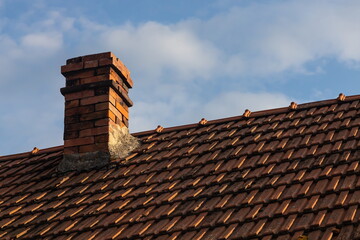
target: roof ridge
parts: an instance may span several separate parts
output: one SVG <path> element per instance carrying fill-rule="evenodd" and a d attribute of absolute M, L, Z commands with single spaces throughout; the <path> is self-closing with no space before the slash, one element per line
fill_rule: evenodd
<path fill-rule="evenodd" d="M 32 151 L 24 152 L 15 154 L 0 156 L 0 161 L 9 160 L 18 158 L 31 156 L 35 155 L 39 155 L 45 153 L 52 152 L 56 151 L 61 150 L 63 149 L 63 145 L 58 146 L 52 147 L 41 149 L 40 149 L 34 154 L 32 154 Z"/>
<path fill-rule="evenodd" d="M 285 112 L 302 110 L 309 108 L 323 106 L 332 104 L 337 103 L 340 101 L 344 103 L 353 101 L 360 100 L 360 94 L 356 95 L 347 96 L 344 100 L 339 100 L 336 98 L 304 103 L 298 104 L 296 109 L 289 109 L 289 107 L 285 107 L 269 109 L 252 112 L 249 117 L 244 117 L 243 115 L 239 115 L 230 117 L 216 119 L 207 121 L 206 125 L 218 123 L 222 123 L 240 119 L 247 118 L 265 116 L 273 114 L 285 113 Z M 192 123 L 170 127 L 164 128 L 160 133 L 164 133 L 176 130 L 182 130 L 191 128 L 199 126 L 199 123 Z M 8 160 L 21 157 L 31 156 L 31 151 L 26 152 L 8 155 L 0 156 L 0 161 L 4 160 Z M 35 154 L 38 155 L 43 153 L 50 152 L 63 149 L 63 145 L 41 149 Z M 137 137 L 157 133 L 155 128 L 154 130 L 149 130 L 132 133 L 131 134 Z"/>
<path fill-rule="evenodd" d="M 230 121 L 242 119 L 247 118 L 265 116 L 273 114 L 286 113 L 284 112 L 303 110 L 309 108 L 323 106 L 338 103 L 339 101 L 343 103 L 358 100 L 360 100 L 360 94 L 356 95 L 346 96 L 345 100 L 340 100 L 337 98 L 333 99 L 329 99 L 317 101 L 298 104 L 296 109 L 290 109 L 289 107 L 285 107 L 269 109 L 252 112 L 249 117 L 244 117 L 243 115 L 239 115 L 230 117 L 216 119 L 207 121 L 206 125 L 217 123 L 222 123 Z M 166 128 L 164 127 L 161 133 L 164 133 L 176 130 L 182 130 L 198 126 L 198 123 L 192 123 L 188 124 L 176 126 Z M 143 136 L 155 133 L 157 133 L 155 129 L 154 130 L 150 130 L 133 133 L 131 135 L 138 136 Z"/>

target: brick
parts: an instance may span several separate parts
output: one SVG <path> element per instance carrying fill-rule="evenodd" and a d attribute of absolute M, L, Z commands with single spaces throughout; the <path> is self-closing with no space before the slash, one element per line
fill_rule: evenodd
<path fill-rule="evenodd" d="M 64 137 L 63 135 L 64 140 L 72 139 L 80 137 L 79 136 L 79 132 L 77 131 L 64 131 Z"/>
<path fill-rule="evenodd" d="M 121 118 L 117 117 L 116 117 L 116 122 L 115 120 L 116 124 L 117 124 L 121 125 L 122 121 L 122 116 Z"/>
<path fill-rule="evenodd" d="M 85 90 L 78 92 L 69 93 L 65 94 L 65 99 L 66 101 L 70 101 L 72 100 L 85 98 L 94 96 L 95 94 L 94 95 L 94 90 L 92 89 L 87 89 L 89 90 Z"/>
<path fill-rule="evenodd" d="M 86 121 L 100 119 L 110 117 L 111 119 L 110 115 L 111 115 L 110 111 L 105 110 L 103 111 L 97 111 L 92 113 L 84 114 L 80 116 L 80 121 Z"/>
<path fill-rule="evenodd" d="M 116 109 L 124 116 L 128 119 L 129 119 L 129 114 L 127 110 L 118 102 L 116 102 Z"/>
<path fill-rule="evenodd" d="M 73 115 L 71 116 L 65 116 L 64 121 L 65 124 L 70 124 L 79 123 L 80 121 L 80 116 L 78 115 Z"/>
<path fill-rule="evenodd" d="M 115 100 L 116 101 L 122 101 L 121 97 L 120 97 L 111 87 L 109 92 L 110 96 L 112 96 Z"/>
<path fill-rule="evenodd" d="M 91 137 L 78 138 L 66 140 L 64 142 L 64 147 L 80 146 L 81 145 L 93 144 L 94 142 L 94 138 L 93 136 L 89 136 Z"/>
<path fill-rule="evenodd" d="M 121 105 L 128 113 L 128 111 L 129 108 L 125 103 L 121 98 L 121 101 L 117 101 L 117 104 Z"/>
<path fill-rule="evenodd" d="M 125 92 L 126 94 L 127 95 L 129 91 L 129 90 L 123 82 L 116 81 L 117 86 L 121 91 L 121 92 Z M 112 80 L 110 76 L 110 80 L 111 80 L 115 81 L 113 78 Z"/>
<path fill-rule="evenodd" d="M 80 85 L 80 79 L 75 79 L 71 80 L 66 80 L 66 87 L 70 87 Z"/>
<path fill-rule="evenodd" d="M 66 60 L 66 64 L 69 65 L 67 64 L 78 63 L 83 62 L 81 55 L 80 57 L 76 57 L 69 59 Z"/>
<path fill-rule="evenodd" d="M 122 74 L 119 75 L 118 71 L 114 70 L 116 69 L 111 68 L 110 71 L 109 76 L 110 74 L 110 79 L 113 80 L 119 84 L 127 93 L 129 89 L 128 87 L 124 81 L 126 81 L 126 80 Z"/>
<path fill-rule="evenodd" d="M 104 74 L 109 76 L 111 71 L 111 67 L 110 66 L 106 66 L 104 67 L 100 67 L 96 69 L 96 75 L 102 75 Z"/>
<path fill-rule="evenodd" d="M 94 137 L 95 141 L 94 139 L 95 143 L 99 143 L 108 142 L 109 138 L 109 134 L 101 134 L 103 135 L 98 135 Z"/>
<path fill-rule="evenodd" d="M 111 58 L 116 56 L 111 52 L 107 52 L 103 53 L 95 54 L 83 56 L 82 59 L 84 61 L 98 60 L 104 58 Z"/>
<path fill-rule="evenodd" d="M 130 76 L 130 74 L 127 78 L 125 75 L 123 80 L 124 82 L 128 88 L 132 88 L 133 84 L 133 82 Z"/>
<path fill-rule="evenodd" d="M 129 127 L 129 124 L 128 119 L 123 116 L 123 120 L 122 118 L 124 124 L 125 124 L 126 127 Z"/>
<path fill-rule="evenodd" d="M 121 84 L 121 88 L 127 93 L 129 92 L 129 88 L 124 82 Z"/>
<path fill-rule="evenodd" d="M 98 67 L 99 63 L 98 60 L 88 60 L 90 61 L 85 61 L 84 64 L 84 69 L 91 68 L 93 68 Z"/>
<path fill-rule="evenodd" d="M 116 118 L 115 114 L 111 111 L 109 109 L 108 113 L 108 117 L 115 123 L 116 122 Z"/>
<path fill-rule="evenodd" d="M 124 82 L 122 78 L 120 78 L 118 74 L 116 72 L 112 72 L 109 77 L 109 79 L 115 81 L 118 85 L 119 88 L 121 88 L 121 90 L 128 94 L 129 90 L 129 89 Z"/>
<path fill-rule="evenodd" d="M 110 103 L 109 102 L 109 106 L 108 104 L 110 110 L 118 117 L 121 119 L 123 115 L 119 110 Z"/>
<path fill-rule="evenodd" d="M 116 99 L 110 95 L 109 96 L 109 100 L 111 104 L 115 106 L 116 104 Z"/>
<path fill-rule="evenodd" d="M 94 76 L 83 78 L 81 78 L 80 81 L 81 84 L 85 84 L 97 82 L 101 81 L 110 80 L 108 75 L 96 75 L 98 76 Z"/>
<path fill-rule="evenodd" d="M 116 69 L 111 68 L 110 71 L 109 76 L 111 80 L 113 80 L 119 84 L 119 85 L 122 89 L 123 90 L 127 93 L 128 93 L 129 89 L 129 84 L 125 83 L 127 81 L 122 74 L 119 75 L 117 71 L 114 70 Z"/>
<path fill-rule="evenodd" d="M 75 72 L 68 73 L 66 76 L 66 80 L 70 80 L 77 79 L 85 78 L 95 76 L 96 72 L 94 69 L 85 69 L 87 70 L 83 70 Z"/>
<path fill-rule="evenodd" d="M 98 135 L 105 134 L 109 132 L 109 127 L 107 126 L 101 126 L 103 127 L 99 127 L 87 129 L 81 130 L 79 133 L 79 137 L 93 136 Z"/>
<path fill-rule="evenodd" d="M 112 65 L 113 63 L 113 59 L 111 58 L 103 58 L 99 60 L 99 66 L 105 66 Z"/>
<path fill-rule="evenodd" d="M 95 96 L 87 98 L 81 99 L 80 100 L 80 105 L 84 105 L 95 104 L 97 103 L 109 101 L 109 96 L 107 95 L 102 95 L 98 96 Z"/>
<path fill-rule="evenodd" d="M 124 115 L 122 119 L 124 121 L 128 121 L 128 117 L 127 119 Z"/>
<path fill-rule="evenodd" d="M 114 66 L 120 71 L 123 76 L 127 79 L 130 77 L 130 72 L 124 64 L 118 59 L 116 59 L 115 63 L 114 61 Z M 132 86 L 132 82 L 133 81 L 129 82 L 130 87 Z"/>
<path fill-rule="evenodd" d="M 95 89 L 94 94 L 97 96 L 102 95 L 106 95 L 104 94 L 108 95 L 109 93 L 109 87 L 103 87 Z"/>
<path fill-rule="evenodd" d="M 109 123 L 110 127 L 111 126 L 117 127 L 119 125 L 115 123 L 115 121 L 110 120 Z"/>
<path fill-rule="evenodd" d="M 122 90 L 122 91 L 127 93 L 128 95 L 129 90 L 127 86 L 124 84 L 119 84 L 119 86 Z"/>
<path fill-rule="evenodd" d="M 75 154 L 79 153 L 79 147 L 75 146 L 76 147 L 65 147 L 64 150 L 64 154 Z"/>
<path fill-rule="evenodd" d="M 109 122 L 112 120 L 109 118 L 105 118 L 103 119 L 97 120 L 96 119 L 95 124 L 96 128 L 98 126 L 109 126 L 110 124 Z"/>
<path fill-rule="evenodd" d="M 95 111 L 98 111 L 105 110 L 109 109 L 109 105 L 112 103 L 106 102 L 102 102 L 104 103 L 99 103 L 95 105 Z"/>
<path fill-rule="evenodd" d="M 115 81 L 122 85 L 123 83 L 124 85 L 123 80 L 115 70 L 111 69 L 110 70 L 110 79 Z"/>
<path fill-rule="evenodd" d="M 92 121 L 86 121 L 88 122 L 84 122 L 69 124 L 65 124 L 65 131 L 73 131 L 80 130 L 84 129 L 91 128 L 94 126 L 94 122 Z"/>
<path fill-rule="evenodd" d="M 80 62 L 76 63 L 72 63 L 65 65 L 61 66 L 61 72 L 63 75 L 69 72 L 76 71 L 83 69 L 83 62 Z"/>
<path fill-rule="evenodd" d="M 65 108 L 71 108 L 79 106 L 80 101 L 77 99 L 76 100 L 66 101 L 65 102 Z"/>
<path fill-rule="evenodd" d="M 124 99 L 111 88 L 110 89 L 110 96 L 114 98 L 115 100 L 115 102 L 117 102 L 121 104 L 125 109 L 126 111 L 128 107 L 127 106 L 123 100 Z M 113 104 L 114 106 L 117 104 Z"/>
<path fill-rule="evenodd" d="M 84 114 L 91 113 L 95 111 L 95 105 L 86 105 L 82 106 L 68 109 L 65 109 L 65 116 L 79 115 Z"/>
<path fill-rule="evenodd" d="M 108 143 L 98 143 L 94 144 L 91 144 L 79 146 L 79 153 L 85 153 L 99 151 L 108 151 Z"/>
<path fill-rule="evenodd" d="M 126 79 L 127 81 L 130 89 L 131 88 L 133 87 L 133 81 L 130 76 Z"/>

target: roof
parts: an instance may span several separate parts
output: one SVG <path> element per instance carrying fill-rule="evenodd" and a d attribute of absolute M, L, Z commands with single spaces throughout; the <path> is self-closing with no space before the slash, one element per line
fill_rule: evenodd
<path fill-rule="evenodd" d="M 62 146 L 28 153 L 0 157 L 0 239 L 20 238 L 25 239 L 207 239 L 312 239 L 360 239 L 360 209 L 359 145 L 360 141 L 360 95 L 345 98 L 302 104 L 296 106 L 251 113 L 249 117 L 241 116 L 170 128 L 161 129 L 133 134 L 141 140 L 141 146 L 125 159 L 119 159 L 105 168 L 83 172 L 57 173 L 56 168 L 62 158 L 63 150 Z"/>

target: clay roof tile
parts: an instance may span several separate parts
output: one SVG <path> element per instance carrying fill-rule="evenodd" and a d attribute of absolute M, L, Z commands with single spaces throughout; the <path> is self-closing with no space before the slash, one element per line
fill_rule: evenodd
<path fill-rule="evenodd" d="M 302 234 L 310 239 L 355 236 L 357 229 L 360 179 L 357 175 L 360 152 L 356 149 L 360 144 L 358 108 L 360 96 L 341 96 L 337 99 L 303 104 L 292 103 L 289 107 L 255 112 L 245 111 L 243 115 L 229 118 L 208 121 L 203 118 L 199 123 L 167 128 L 159 126 L 156 130 L 133 134 L 143 143 L 126 161 L 118 159 L 105 168 L 84 172 L 57 173 L 56 167 L 63 155 L 63 147 L 37 150 L 29 153 L 0 157 L 0 238 L 12 238 L 17 237 L 47 239 L 51 237 L 81 239 L 85 238 L 94 239 L 114 238 L 123 239 L 167 239 L 176 238 L 213 239 L 252 238 L 271 239 L 274 234 L 279 239 L 299 238 Z"/>

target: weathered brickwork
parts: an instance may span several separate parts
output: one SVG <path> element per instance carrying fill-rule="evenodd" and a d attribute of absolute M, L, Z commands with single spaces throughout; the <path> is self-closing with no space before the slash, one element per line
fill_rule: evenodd
<path fill-rule="evenodd" d="M 128 127 L 129 117 L 128 109 L 133 105 L 128 95 L 128 90 L 132 87 L 133 83 L 130 77 L 130 72 L 120 60 L 115 55 L 110 52 L 103 53 L 90 55 L 68 59 L 65 65 L 61 67 L 61 73 L 66 77 L 66 87 L 62 88 L 61 91 L 65 98 L 65 114 L 64 121 L 65 125 L 64 134 L 64 155 L 70 155 L 80 157 L 83 153 L 88 155 L 92 152 L 102 152 L 109 153 L 109 141 L 110 133 L 115 126 Z"/>

